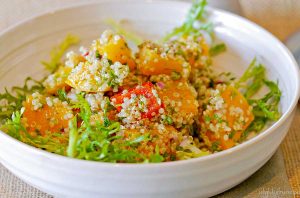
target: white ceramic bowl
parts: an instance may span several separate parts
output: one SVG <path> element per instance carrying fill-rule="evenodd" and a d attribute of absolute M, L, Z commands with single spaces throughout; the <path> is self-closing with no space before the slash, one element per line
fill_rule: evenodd
<path fill-rule="evenodd" d="M 13 173 L 28 183 L 47 193 L 60 197 L 205 197 L 215 195 L 233 187 L 247 178 L 267 162 L 276 150 L 288 131 L 294 114 L 294 110 L 299 96 L 299 73 L 295 61 L 287 49 L 273 36 L 258 26 L 240 17 L 221 11 L 210 9 L 210 19 L 217 24 L 216 31 L 217 38 L 227 43 L 229 50 L 224 54 L 217 57 L 214 63 L 220 69 L 226 69 L 240 75 L 255 55 L 267 66 L 269 78 L 278 81 L 283 94 L 280 104 L 283 114 L 279 121 L 254 138 L 240 145 L 225 151 L 205 157 L 183 161 L 171 162 L 156 164 L 118 164 L 102 163 L 78 160 L 56 155 L 28 146 L 0 132 L 0 155 L 1 163 Z M 175 26 L 181 24 L 190 4 L 181 2 L 167 1 L 146 1 L 136 0 L 134 1 L 114 3 L 110 2 L 79 6 L 61 10 L 46 14 L 20 24 L 2 33 L 0 37 L 0 82 L 1 88 L 15 84 L 21 84 L 23 79 L 27 76 L 41 76 L 42 67 L 39 63 L 41 59 L 46 59 L 51 48 L 69 32 L 80 36 L 84 44 L 88 43 L 99 35 L 106 27 L 102 21 L 108 17 L 119 19 L 127 19 L 131 21 L 131 27 L 139 32 L 147 33 L 146 37 L 161 35 Z"/>

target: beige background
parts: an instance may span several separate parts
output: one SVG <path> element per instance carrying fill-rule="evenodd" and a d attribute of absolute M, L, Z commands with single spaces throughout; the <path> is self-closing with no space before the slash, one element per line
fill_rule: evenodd
<path fill-rule="evenodd" d="M 242 11 L 244 15 L 252 20 L 257 23 L 261 25 L 270 31 L 275 35 L 282 40 L 285 40 L 288 36 L 300 28 L 300 1 L 298 0 L 240 0 Z M 223 1 L 225 0 L 220 0 Z"/>
<path fill-rule="evenodd" d="M 300 129 L 300 107 L 298 107 L 297 115 L 290 131 L 281 148 L 266 165 L 250 178 L 239 186 L 219 196 L 220 197 L 292 197 L 292 189 L 300 194 L 300 137 L 299 133 Z M 242 14 L 265 27 L 278 37 L 283 40 L 289 35 L 295 31 L 300 27 L 300 12 L 296 12 L 300 9 L 300 0 L 239 0 Z M 22 20 L 47 11 L 73 4 L 79 4 L 89 2 L 96 2 L 100 0 L 0 0 L 0 31 Z M 4 167 L 0 165 L 0 198 L 42 197 L 50 197 L 24 183 L 8 172 Z M 266 191 L 271 192 L 277 192 L 281 191 L 284 193 L 278 194 L 265 194 Z M 223 2 L 230 0 L 218 0 Z M 213 0 L 215 4 L 217 0 Z"/>

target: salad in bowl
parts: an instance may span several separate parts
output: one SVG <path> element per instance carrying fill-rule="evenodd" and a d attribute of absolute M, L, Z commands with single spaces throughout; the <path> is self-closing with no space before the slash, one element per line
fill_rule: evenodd
<path fill-rule="evenodd" d="M 212 65 L 214 57 L 226 50 L 226 45 L 222 43 L 215 43 L 213 37 L 213 25 L 206 20 L 205 1 L 195 1 L 184 23 L 159 41 L 144 41 L 119 27 L 104 31 L 99 38 L 93 41 L 90 46 L 81 46 L 78 51 L 68 51 L 69 46 L 77 44 L 79 40 L 76 36 L 68 35 L 63 42 L 51 51 L 51 60 L 42 62 L 50 73 L 41 80 L 33 80 L 30 76 L 23 87 L 15 87 L 1 94 L 1 129 L 10 136 L 35 147 L 57 154 L 80 159 L 105 162 L 128 163 L 146 163 L 182 160 L 210 155 L 233 147 L 244 142 L 264 129 L 267 124 L 278 119 L 280 115 L 278 108 L 281 96 L 281 92 L 276 82 L 267 79 L 265 67 L 254 58 L 245 73 L 239 79 L 229 72 L 217 73 Z M 254 97 L 262 87 L 268 87 L 268 92 L 262 97 Z M 129 47 L 128 40 L 134 41 L 136 50 Z"/>
<path fill-rule="evenodd" d="M 25 182 L 51 195 L 59 197 L 209 197 L 228 190 L 246 179 L 266 163 L 276 151 L 287 133 L 292 122 L 299 95 L 299 73 L 297 64 L 285 46 L 268 32 L 244 18 L 206 6 L 206 1 L 197 0 L 194 4 L 176 1 L 153 1 L 130 0 L 124 1 L 106 1 L 69 7 L 43 14 L 21 23 L 0 34 L 0 111 L 0 163 Z"/>

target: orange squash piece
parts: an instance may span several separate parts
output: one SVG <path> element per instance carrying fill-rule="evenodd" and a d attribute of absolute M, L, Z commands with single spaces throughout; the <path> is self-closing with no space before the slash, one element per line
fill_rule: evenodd
<path fill-rule="evenodd" d="M 179 126 L 183 124 L 191 124 L 193 123 L 193 119 L 197 114 L 198 116 L 198 103 L 196 99 L 196 94 L 195 90 L 191 87 L 189 86 L 187 82 L 183 80 L 173 81 L 169 80 L 171 81 L 162 82 L 158 82 L 163 84 L 162 86 L 157 88 L 158 90 L 158 94 L 162 101 L 166 107 L 166 111 L 167 111 L 166 115 L 170 116 L 175 123 L 175 124 Z"/>
<path fill-rule="evenodd" d="M 170 75 L 174 72 L 179 74 L 184 77 L 188 77 L 190 69 L 190 65 L 181 57 L 179 56 L 177 57 L 169 55 L 169 54 L 162 51 L 161 47 L 153 43 L 147 42 L 146 42 L 139 46 L 138 59 L 138 70 L 141 74 L 150 76 L 151 75 L 156 75 L 163 74 Z"/>
<path fill-rule="evenodd" d="M 231 127 L 233 127 L 234 123 L 236 120 L 238 115 L 237 115 L 233 112 L 232 107 L 238 108 L 241 109 L 242 112 L 244 112 L 245 119 L 242 125 L 242 126 L 241 130 L 244 131 L 250 124 L 253 121 L 254 117 L 250 109 L 252 109 L 251 108 L 246 99 L 238 90 L 231 86 L 228 86 L 225 90 L 225 91 L 221 93 L 221 95 L 227 105 L 227 111 L 226 118 L 227 116 L 228 125 Z"/>
<path fill-rule="evenodd" d="M 109 31 L 105 31 L 102 35 L 101 37 L 107 37 L 105 38 L 101 38 L 107 41 L 99 44 L 98 47 L 99 54 L 102 56 L 105 56 L 114 63 L 118 61 L 122 64 L 126 64 L 129 66 L 130 70 L 134 70 L 136 66 L 135 60 L 134 59 L 132 55 L 132 52 L 125 40 L 122 36 L 113 33 Z"/>
<path fill-rule="evenodd" d="M 200 58 L 201 57 L 207 57 L 209 60 L 209 47 L 204 40 L 203 38 L 198 44 L 197 42 L 197 44 L 199 48 L 198 50 L 201 49 L 199 53 L 194 53 L 198 51 L 196 50 L 191 50 L 190 52 L 187 56 L 188 61 L 190 64 L 192 68 L 201 68 L 205 65 L 204 64 Z M 187 53 L 189 52 L 188 50 Z"/>
<path fill-rule="evenodd" d="M 193 36 L 189 35 L 191 36 L 184 36 L 180 38 L 177 40 L 172 41 L 168 44 L 171 51 L 175 51 L 178 52 L 178 55 L 183 57 L 190 64 L 192 69 L 197 68 L 201 68 L 206 65 L 210 63 L 210 60 L 209 47 L 202 36 Z"/>
<path fill-rule="evenodd" d="M 45 135 L 48 132 L 60 132 L 64 131 L 64 129 L 68 127 L 68 123 L 71 118 L 73 117 L 72 110 L 59 100 L 55 102 L 50 106 L 46 104 L 43 104 L 42 107 L 38 108 L 39 109 L 34 110 L 34 106 L 32 104 L 33 98 L 31 95 L 24 103 L 25 110 L 23 114 L 22 121 L 28 132 L 33 133 L 37 133 L 41 135 Z M 42 101 L 45 98 L 41 98 Z"/>
<path fill-rule="evenodd" d="M 218 144 L 214 146 L 220 150 L 224 150 L 232 147 L 236 145 L 239 141 L 243 132 L 251 123 L 254 119 L 254 116 L 252 112 L 252 107 L 250 106 L 245 98 L 238 90 L 231 86 L 227 86 L 222 92 L 221 90 L 220 96 L 224 102 L 222 109 L 218 110 L 214 109 L 206 110 L 200 120 L 204 125 L 207 131 L 202 133 L 204 141 L 208 146 L 213 147 L 213 144 Z M 220 111 L 227 112 L 222 116 L 217 116 Z M 211 124 L 218 132 L 211 131 Z"/>

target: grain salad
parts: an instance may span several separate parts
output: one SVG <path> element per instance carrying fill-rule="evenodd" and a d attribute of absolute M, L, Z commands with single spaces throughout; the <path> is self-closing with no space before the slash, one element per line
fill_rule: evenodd
<path fill-rule="evenodd" d="M 259 133 L 270 123 L 281 117 L 278 108 L 281 95 L 277 82 L 267 80 L 265 67 L 254 58 L 242 77 L 234 77 L 230 72 L 216 73 L 212 65 L 215 56 L 226 51 L 226 45 L 222 43 L 215 43 L 213 33 L 213 24 L 206 20 L 205 0 L 195 1 L 184 23 L 172 31 L 159 41 L 133 39 L 134 36 L 127 37 L 127 33 L 122 34 L 117 30 L 106 30 L 88 46 L 80 46 L 78 50 L 68 51 L 69 47 L 80 42 L 76 36 L 68 35 L 63 42 L 52 51 L 50 61 L 41 62 L 50 73 L 39 81 L 27 78 L 23 87 L 13 87 L 11 91 L 6 90 L 0 95 L 1 121 L 1 130 L 13 137 L 29 145 L 57 154 L 79 159 L 106 162 L 129 163 L 149 163 L 182 160 L 210 155 L 234 147 Z M 269 90 L 262 98 L 253 97 L 263 86 Z M 135 41 L 137 50 L 133 51 L 127 41 Z"/>

